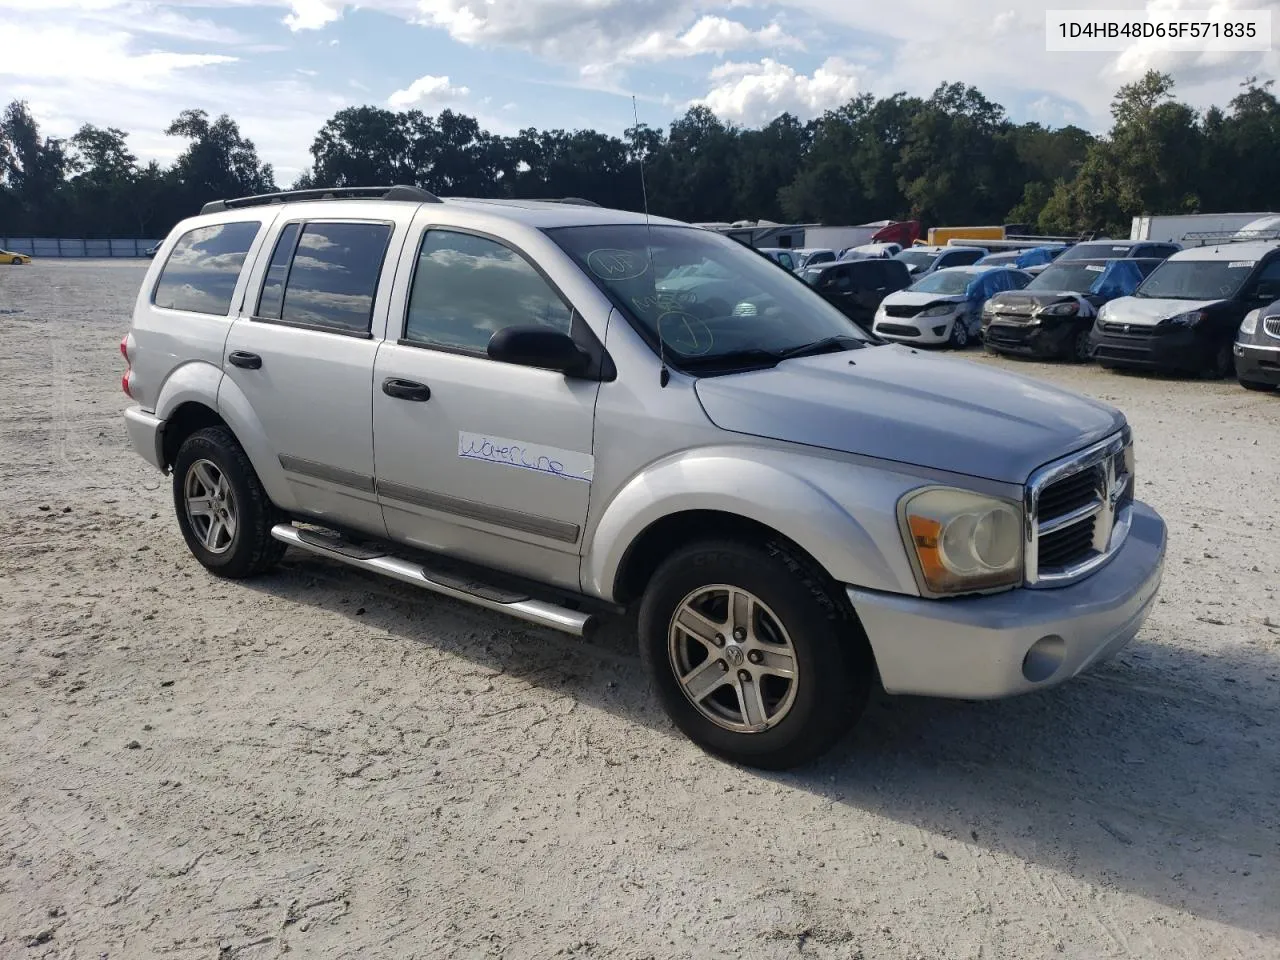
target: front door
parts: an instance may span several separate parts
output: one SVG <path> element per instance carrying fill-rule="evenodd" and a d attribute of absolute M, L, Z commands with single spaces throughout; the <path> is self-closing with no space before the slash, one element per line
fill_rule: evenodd
<path fill-rule="evenodd" d="M 404 314 L 389 318 L 388 337 L 376 359 L 373 401 L 377 488 L 389 532 L 407 543 L 574 589 L 579 585 L 579 560 L 593 473 L 593 417 L 599 383 L 552 371 L 491 361 L 485 352 L 492 334 L 505 327 L 544 324 L 576 335 L 574 313 L 563 297 L 520 252 L 494 239 L 451 228 L 429 228 L 422 235 Z"/>
<path fill-rule="evenodd" d="M 271 260 L 260 288 L 249 291 L 244 313 L 233 325 L 225 346 L 224 371 L 236 388 L 234 399 L 225 385 L 219 403 L 247 403 L 287 476 L 299 512 L 320 520 L 383 535 L 382 515 L 374 490 L 372 419 L 372 373 L 378 341 L 370 335 L 375 306 L 387 297 L 395 256 L 386 256 L 394 232 L 391 222 L 296 220 L 279 225 Z"/>

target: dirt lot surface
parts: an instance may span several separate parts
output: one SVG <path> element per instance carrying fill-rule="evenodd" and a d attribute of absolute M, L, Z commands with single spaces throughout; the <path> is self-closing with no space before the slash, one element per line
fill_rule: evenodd
<path fill-rule="evenodd" d="M 290 556 L 281 572 L 247 585 L 208 577 L 181 544 L 166 480 L 125 447 L 118 347 L 144 267 L 132 262 L 43 262 L 0 272 L 0 958 L 131 958 L 716 957 L 930 958 L 1280 957 L 1280 470 L 1280 397 L 1249 394 L 1234 384 L 1173 381 L 1046 365 L 1015 366 L 1120 405 L 1136 427 L 1140 492 L 1171 524 L 1170 559 L 1160 602 L 1137 641 L 1116 660 L 1057 690 L 994 704 L 879 698 L 855 733 L 825 762 L 801 773 L 763 776 L 710 760 L 671 729 L 648 692 L 624 621 L 589 645 L 310 558 Z"/>

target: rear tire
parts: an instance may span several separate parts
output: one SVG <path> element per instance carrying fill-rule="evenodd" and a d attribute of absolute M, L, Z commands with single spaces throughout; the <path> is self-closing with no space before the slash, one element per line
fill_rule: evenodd
<path fill-rule="evenodd" d="M 288 546 L 272 537 L 269 530 L 283 518 L 269 499 L 247 455 L 230 430 L 220 425 L 197 430 L 182 443 L 173 466 L 173 496 L 180 529 L 192 554 L 206 569 L 218 576 L 230 579 L 248 578 L 265 572 L 281 560 Z"/>
<path fill-rule="evenodd" d="M 677 727 L 704 750 L 732 762 L 765 769 L 785 769 L 808 763 L 828 750 L 849 730 L 866 705 L 874 675 L 874 657 L 852 609 L 823 572 L 777 543 L 754 545 L 729 539 L 691 544 L 669 557 L 656 571 L 644 595 L 639 615 L 640 654 L 662 705 Z M 679 626 L 692 623 L 701 637 Z"/>

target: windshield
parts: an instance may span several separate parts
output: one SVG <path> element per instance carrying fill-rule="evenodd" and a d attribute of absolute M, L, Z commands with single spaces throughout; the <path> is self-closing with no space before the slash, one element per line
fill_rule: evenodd
<path fill-rule="evenodd" d="M 916 267 L 922 269 L 926 269 L 933 263 L 937 256 L 937 254 L 920 251 L 914 251 L 908 250 L 897 253 L 893 258 L 904 262 L 910 267 Z"/>
<path fill-rule="evenodd" d="M 1041 272 L 1025 289 L 1030 292 L 1037 291 L 1083 293 L 1088 292 L 1092 286 L 1102 275 L 1105 269 L 1105 262 L 1072 262 L 1064 263 L 1060 261 Z"/>
<path fill-rule="evenodd" d="M 626 315 L 656 350 L 660 329 L 664 354 L 675 364 L 707 369 L 730 364 L 735 355 L 758 365 L 787 352 L 833 338 L 848 338 L 865 344 L 875 340 L 794 274 L 773 265 L 733 240 L 699 228 L 629 224 L 548 229 L 546 233 L 577 263 Z"/>
<path fill-rule="evenodd" d="M 909 292 L 917 292 L 944 295 L 964 295 L 969 284 L 978 276 L 972 272 L 959 270 L 954 271 L 942 270 L 925 277 L 908 288 Z"/>
<path fill-rule="evenodd" d="M 1256 261 L 1198 260 L 1167 260 L 1154 270 L 1135 292 L 1135 296 L 1146 298 L 1197 300 L 1229 299 L 1239 291 L 1253 270 Z"/>
<path fill-rule="evenodd" d="M 1128 257 L 1132 245 L 1126 243 L 1098 242 L 1096 243 L 1081 243 L 1067 250 L 1057 258 L 1058 262 L 1081 260 L 1101 260 Z"/>

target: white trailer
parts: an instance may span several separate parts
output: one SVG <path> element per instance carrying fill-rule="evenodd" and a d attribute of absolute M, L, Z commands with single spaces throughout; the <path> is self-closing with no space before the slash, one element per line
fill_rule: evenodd
<path fill-rule="evenodd" d="M 1265 212 L 1245 213 L 1201 214 L 1158 216 L 1141 216 L 1133 218 L 1130 240 L 1180 243 L 1186 246 L 1200 246 L 1204 241 L 1194 238 L 1188 238 L 1188 234 L 1223 234 L 1240 230 L 1260 219 L 1278 215 Z"/>
<path fill-rule="evenodd" d="M 804 247 L 831 249 L 838 253 L 843 249 L 868 243 L 875 234 L 887 224 L 868 224 L 857 226 L 806 226 L 804 230 Z"/>

